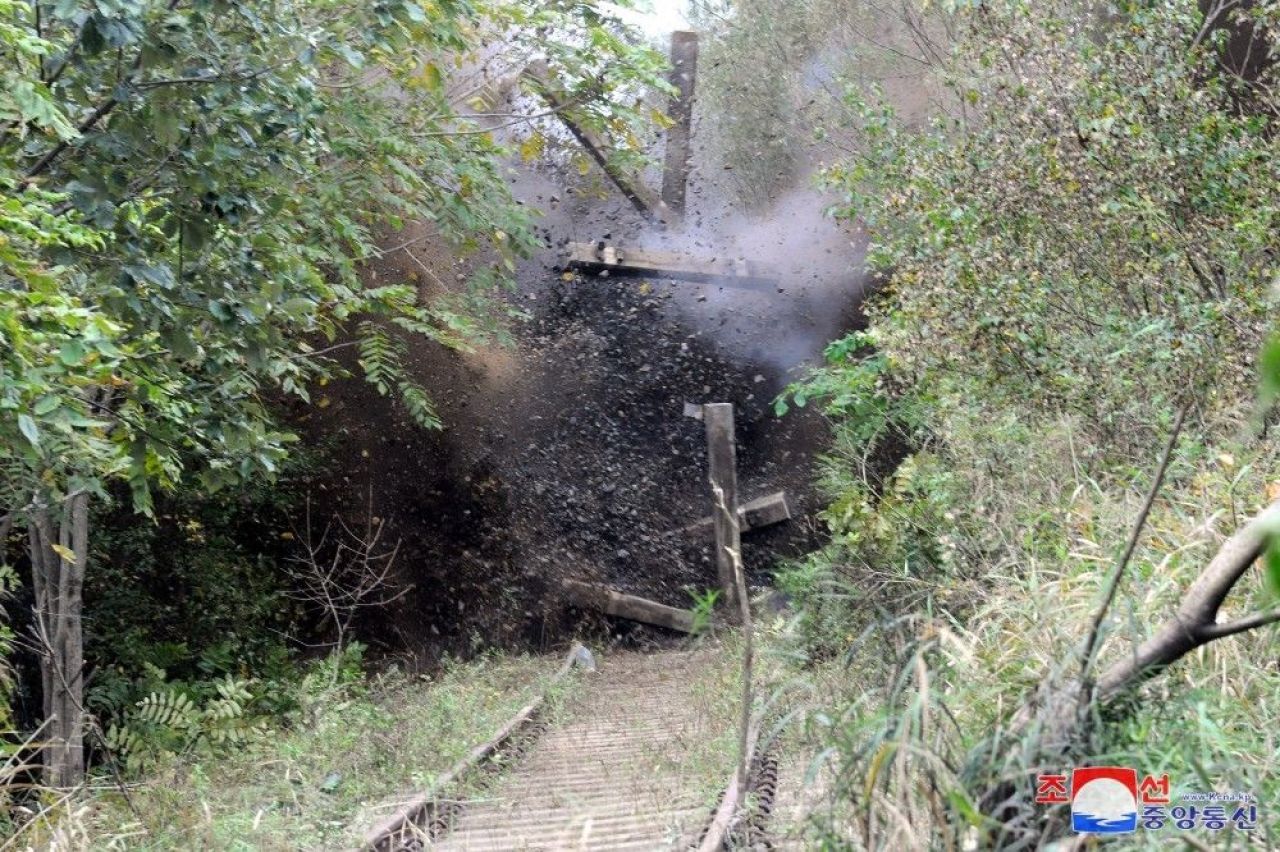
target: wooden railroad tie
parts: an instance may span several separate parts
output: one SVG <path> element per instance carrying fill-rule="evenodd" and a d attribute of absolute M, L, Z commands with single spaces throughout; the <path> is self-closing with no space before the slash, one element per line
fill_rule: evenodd
<path fill-rule="evenodd" d="M 602 585 L 565 578 L 561 583 L 567 597 L 576 605 L 601 611 L 609 615 L 654 625 L 686 633 L 692 633 L 694 628 L 694 615 L 692 611 L 669 606 L 636 596 L 621 593 Z"/>
<path fill-rule="evenodd" d="M 666 277 L 692 281 L 721 283 L 727 286 L 759 287 L 777 284 L 779 279 L 775 271 L 759 263 L 741 258 L 700 258 L 682 253 L 656 250 L 627 249 L 601 241 L 595 243 L 569 242 L 568 267 L 589 272 Z"/>

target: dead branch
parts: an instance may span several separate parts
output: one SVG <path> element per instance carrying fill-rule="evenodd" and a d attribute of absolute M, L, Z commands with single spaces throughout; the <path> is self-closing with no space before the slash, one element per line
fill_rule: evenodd
<path fill-rule="evenodd" d="M 1084 742 L 1098 706 L 1114 701 L 1160 673 L 1191 652 L 1211 642 L 1280 621 L 1280 609 L 1273 609 L 1219 623 L 1218 614 L 1227 596 L 1264 551 L 1272 535 L 1280 531 L 1280 503 L 1278 499 L 1228 538 L 1197 579 L 1187 588 L 1175 613 L 1129 656 L 1111 665 L 1094 684 L 1074 676 L 1064 682 L 1048 677 L 1011 718 L 1009 726 L 984 747 L 992 750 L 974 759 L 987 766 L 998 753 L 1009 759 L 1018 752 L 1026 761 L 1058 760 Z M 981 811 L 996 820 L 1006 835 L 1037 836 L 1044 827 L 1024 806 L 1024 790 L 1010 780 L 1008 771 L 1000 771 L 979 800 Z"/>
<path fill-rule="evenodd" d="M 1264 550 L 1270 537 L 1280 528 L 1280 501 L 1276 501 L 1225 541 L 1202 574 L 1188 587 L 1176 612 L 1146 641 L 1137 647 L 1133 654 L 1110 667 L 1098 680 L 1095 695 L 1103 702 L 1111 700 L 1137 684 L 1149 679 L 1194 650 L 1215 640 L 1280 621 L 1280 611 L 1274 610 L 1223 623 L 1217 621 L 1219 611 L 1229 593 Z"/>
<path fill-rule="evenodd" d="M 289 561 L 289 573 L 294 586 L 285 593 L 288 597 L 320 611 L 323 621 L 332 624 L 335 639 L 330 645 L 340 653 L 346 646 L 356 617 L 363 610 L 385 607 L 407 594 L 413 586 L 396 583 L 393 570 L 401 544 L 400 540 L 389 546 L 382 544 L 388 521 L 374 515 L 370 488 L 363 530 L 353 530 L 342 517 L 336 514 L 327 522 L 317 538 L 314 533 L 311 502 L 308 495 L 302 529 L 293 531 L 301 546 L 301 554 Z"/>

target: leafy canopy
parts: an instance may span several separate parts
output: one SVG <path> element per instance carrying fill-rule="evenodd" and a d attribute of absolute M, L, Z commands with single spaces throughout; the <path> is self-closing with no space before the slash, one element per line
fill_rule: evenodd
<path fill-rule="evenodd" d="M 21 507 L 38 494 L 100 488 L 113 477 L 128 479 L 138 508 L 149 508 L 151 487 L 171 485 L 194 458 L 209 488 L 275 469 L 292 437 L 274 425 L 265 398 L 281 392 L 306 398 L 308 384 L 336 369 L 325 353 L 354 334 L 366 375 L 382 393 L 396 394 L 419 424 L 439 425 L 429 398 L 400 362 L 406 333 L 462 347 L 490 328 L 487 298 L 534 243 L 529 214 L 512 200 L 501 170 L 505 149 L 463 107 L 478 70 L 499 62 L 513 68 L 539 54 L 582 113 L 579 120 L 620 139 L 641 116 L 622 95 L 656 82 L 660 59 L 630 43 L 618 22 L 594 3 L 439 0 L 228 2 L 217 0 L 66 0 L 30 3 L 0 0 L 0 183 L 6 195 L 0 209 L 0 506 Z M 410 221 L 429 223 L 435 238 L 486 260 L 468 283 L 425 301 L 407 284 L 365 287 L 359 265 L 379 254 L 377 235 Z"/>

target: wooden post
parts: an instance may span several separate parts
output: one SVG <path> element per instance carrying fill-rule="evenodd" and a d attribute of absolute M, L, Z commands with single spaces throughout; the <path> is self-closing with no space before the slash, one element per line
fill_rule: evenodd
<path fill-rule="evenodd" d="M 733 405 L 728 403 L 713 403 L 702 406 L 708 447 L 709 473 L 712 490 L 712 511 L 718 576 L 728 613 L 737 613 L 738 609 L 735 557 L 740 563 L 741 553 L 740 527 L 737 521 L 738 511 L 736 468 L 736 452 Z"/>
<path fill-rule="evenodd" d="M 672 68 L 668 82 L 678 90 L 669 104 L 668 115 L 674 122 L 667 132 L 662 193 L 662 199 L 675 216 L 682 216 L 685 210 L 687 180 L 690 169 L 690 149 L 694 92 L 699 44 L 697 32 L 677 31 L 671 35 L 670 59 Z"/>

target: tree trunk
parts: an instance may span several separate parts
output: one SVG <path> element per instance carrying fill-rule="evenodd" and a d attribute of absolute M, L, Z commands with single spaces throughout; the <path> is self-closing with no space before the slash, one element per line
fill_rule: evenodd
<path fill-rule="evenodd" d="M 45 727 L 41 740 L 45 784 L 52 787 L 73 787 L 84 779 L 83 634 L 81 617 L 83 580 L 87 559 L 88 519 L 88 493 L 78 492 L 66 498 L 59 508 L 36 504 L 28 513 L 28 531 L 35 604 L 34 632 L 39 650 Z"/>

